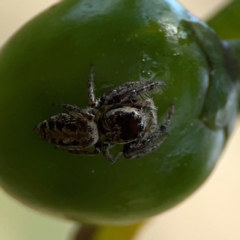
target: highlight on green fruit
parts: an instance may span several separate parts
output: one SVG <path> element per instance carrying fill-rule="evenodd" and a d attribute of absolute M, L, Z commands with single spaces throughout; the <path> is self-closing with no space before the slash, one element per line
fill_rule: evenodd
<path fill-rule="evenodd" d="M 9 39 L 0 51 L 0 107 L 2 114 L 0 121 L 1 128 L 0 141 L 0 184 L 3 189 L 15 198 L 30 207 L 49 214 L 83 223 L 105 225 L 124 225 L 134 223 L 167 210 L 185 199 L 201 185 L 213 170 L 233 128 L 238 112 L 240 74 L 239 69 L 239 41 L 222 41 L 208 25 L 202 22 L 182 7 L 177 1 L 161 0 L 65 0 L 54 5 L 31 20 Z M 175 109 L 167 130 L 167 137 L 157 149 L 137 159 L 128 159 L 122 154 L 113 165 L 101 154 L 91 156 L 80 154 L 74 154 L 55 148 L 38 137 L 34 130 L 35 126 L 46 119 L 68 111 L 61 109 L 53 104 L 68 104 L 79 107 L 81 113 L 89 105 L 87 92 L 90 62 L 94 64 L 94 87 L 96 96 L 110 96 L 111 90 L 116 89 L 122 93 L 119 87 L 131 82 L 138 84 L 161 81 L 168 87 L 137 101 L 134 97 L 135 92 L 128 92 L 129 101 L 121 102 L 119 95 L 107 103 L 119 107 L 136 106 L 136 117 L 143 107 L 138 107 L 141 100 L 146 105 L 146 98 L 151 98 L 158 111 L 152 110 L 152 114 L 156 114 L 157 126 L 164 124 L 168 115 L 170 105 L 174 103 Z M 145 149 L 145 143 L 138 146 L 136 142 L 134 150 L 131 145 L 118 144 L 110 146 L 110 152 L 114 155 L 124 150 L 132 155 Z M 140 120 L 133 117 L 126 121 L 135 127 Z M 114 141 L 111 131 L 107 135 Z M 85 117 L 91 119 L 88 112 Z M 102 131 L 98 126 L 94 130 Z"/>

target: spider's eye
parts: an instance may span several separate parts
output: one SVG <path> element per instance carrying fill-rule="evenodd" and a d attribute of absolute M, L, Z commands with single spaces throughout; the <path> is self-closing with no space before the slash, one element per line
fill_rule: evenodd
<path fill-rule="evenodd" d="M 139 125 L 139 130 L 142 131 L 144 130 L 144 125 L 142 124 Z"/>
<path fill-rule="evenodd" d="M 135 114 L 136 113 L 132 111 L 130 114 L 130 115 L 132 118 Z"/>
<path fill-rule="evenodd" d="M 137 118 L 137 122 L 140 123 L 141 123 L 142 117 L 138 115 Z"/>

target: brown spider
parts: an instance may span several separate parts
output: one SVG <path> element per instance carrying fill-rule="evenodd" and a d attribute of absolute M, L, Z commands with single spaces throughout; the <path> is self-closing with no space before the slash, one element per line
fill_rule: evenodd
<path fill-rule="evenodd" d="M 59 106 L 67 109 L 68 113 L 60 113 L 49 118 L 40 123 L 36 127 L 36 131 L 39 136 L 48 142 L 53 144 L 58 148 L 63 149 L 75 154 L 96 155 L 101 152 L 112 164 L 123 153 L 125 158 L 130 159 L 139 158 L 157 149 L 164 141 L 167 137 L 166 131 L 171 121 L 174 111 L 174 105 L 171 104 L 167 118 L 164 124 L 159 126 L 157 124 L 157 111 L 153 101 L 149 98 L 143 98 L 145 94 L 153 90 L 158 90 L 163 87 L 167 87 L 165 83 L 158 81 L 147 81 L 127 82 L 106 93 L 100 98 L 96 98 L 94 92 L 94 75 L 93 64 L 91 68 L 90 76 L 88 80 L 88 97 L 89 107 L 84 109 L 72 105 L 64 104 L 59 104 Z M 123 144 L 123 151 L 115 156 L 111 156 L 108 148 L 116 144 Z M 94 147 L 93 151 L 86 148 Z M 98 110 L 102 108 L 101 112 Z"/>

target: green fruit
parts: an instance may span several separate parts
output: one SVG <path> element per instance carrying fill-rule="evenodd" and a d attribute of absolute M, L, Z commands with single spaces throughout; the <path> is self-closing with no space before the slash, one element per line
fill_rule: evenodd
<path fill-rule="evenodd" d="M 81 222 L 104 224 L 126 224 L 138 221 L 166 210 L 183 200 L 197 188 L 208 177 L 215 165 L 234 123 L 237 112 L 237 83 L 235 79 L 239 76 L 234 57 L 228 49 L 207 26 L 191 15 L 175 1 L 159 0 L 65 0 L 47 10 L 28 23 L 8 41 L 1 51 L 0 60 L 0 107 L 2 115 L 0 119 L 0 184 L 10 194 L 22 202 L 34 208 L 47 213 Z M 168 131 L 169 136 L 158 150 L 137 160 L 127 160 L 122 157 L 112 166 L 101 154 L 94 157 L 73 154 L 55 149 L 37 136 L 33 129 L 40 122 L 55 114 L 64 111 L 51 104 L 56 103 L 75 104 L 83 108 L 87 106 L 87 82 L 90 62 L 95 64 L 95 75 L 96 95 L 100 96 L 111 89 L 128 81 L 149 80 L 161 80 L 169 86 L 160 94 L 152 95 L 158 110 L 158 118 L 159 124 L 165 120 L 170 103 L 175 103 L 175 113 Z M 121 150 L 123 146 L 117 146 L 115 151 Z"/>

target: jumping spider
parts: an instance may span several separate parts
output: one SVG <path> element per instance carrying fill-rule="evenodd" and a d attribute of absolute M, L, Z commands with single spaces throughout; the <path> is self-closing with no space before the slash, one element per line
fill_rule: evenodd
<path fill-rule="evenodd" d="M 71 153 L 89 155 L 96 155 L 101 152 L 112 164 L 123 152 L 124 158 L 131 159 L 139 158 L 157 149 L 164 141 L 167 137 L 167 134 L 164 134 L 170 124 L 174 111 L 174 105 L 171 104 L 168 114 L 164 124 L 159 126 L 157 124 L 157 111 L 152 99 L 145 96 L 153 90 L 159 90 L 160 88 L 167 87 L 165 83 L 158 81 L 145 81 L 127 82 L 106 93 L 100 98 L 96 98 L 94 92 L 94 74 L 93 65 L 91 65 L 90 76 L 88 80 L 88 97 L 89 107 L 84 109 L 68 104 L 59 104 L 59 106 L 67 109 L 68 113 L 60 113 L 49 118 L 40 123 L 36 127 L 36 131 L 39 136 L 48 142 L 53 144 L 58 148 L 66 150 Z M 116 144 L 123 144 L 123 151 L 113 157 L 108 149 Z M 85 150 L 93 146 L 94 150 Z M 102 109 L 101 113 L 98 109 Z"/>

